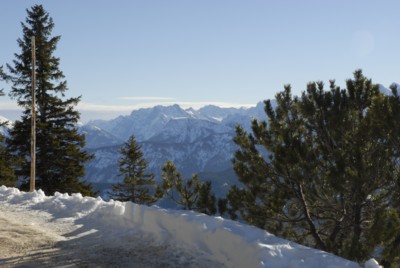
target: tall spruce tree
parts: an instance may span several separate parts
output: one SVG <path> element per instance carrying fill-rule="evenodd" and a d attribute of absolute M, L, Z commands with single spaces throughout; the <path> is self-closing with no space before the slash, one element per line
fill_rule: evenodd
<path fill-rule="evenodd" d="M 234 140 L 240 147 L 235 156 L 233 164 L 240 181 L 244 184 L 244 188 L 233 187 L 228 195 L 229 204 L 227 213 L 274 233 L 306 245 L 322 249 L 353 260 L 361 261 L 371 256 L 378 247 L 384 247 L 387 259 L 392 262 L 397 260 L 393 257 L 399 248 L 399 242 L 393 238 L 394 233 L 399 235 L 399 229 L 394 223 L 399 222 L 398 206 L 400 159 L 399 151 L 400 119 L 399 115 L 400 101 L 398 96 L 386 96 L 379 92 L 379 86 L 375 85 L 358 70 L 354 74 L 354 78 L 347 81 L 345 89 L 341 89 L 331 80 L 330 90 L 326 91 L 322 82 L 310 83 L 300 99 L 292 96 L 290 86 L 276 96 L 277 106 L 274 110 L 270 101 L 266 101 L 265 111 L 268 117 L 268 122 L 254 120 L 252 124 L 253 134 L 248 134 L 239 126 Z M 382 226 L 388 227 L 382 231 Z"/>
<path fill-rule="evenodd" d="M 148 163 L 145 160 L 140 146 L 136 141 L 134 136 L 132 135 L 124 145 L 120 149 L 121 157 L 119 160 L 119 171 L 121 176 L 123 176 L 123 182 L 113 185 L 110 195 L 111 198 L 121 201 L 129 201 L 140 204 L 151 204 L 157 201 L 155 194 L 155 186 L 154 174 L 145 173 L 148 167 Z"/>
<path fill-rule="evenodd" d="M 60 36 L 51 36 L 54 25 L 53 20 L 41 5 L 35 5 L 27 11 L 26 23 L 21 23 L 23 32 L 22 38 L 17 40 L 21 52 L 16 54 L 12 64 L 7 64 L 8 71 L 7 78 L 13 84 L 10 94 L 24 110 L 20 121 L 16 121 L 10 133 L 10 138 L 8 142 L 8 149 L 15 155 L 24 155 L 23 167 L 16 172 L 23 182 L 21 188 L 26 189 L 30 170 L 31 110 L 31 70 L 32 66 L 31 51 L 31 37 L 35 35 L 36 59 L 36 116 L 37 120 L 36 163 L 36 188 L 40 188 L 47 194 L 52 194 L 56 191 L 69 193 L 80 192 L 85 195 L 93 195 L 92 186 L 79 180 L 84 176 L 84 163 L 91 159 L 91 155 L 84 151 L 85 137 L 78 133 L 76 125 L 79 119 L 79 114 L 74 108 L 80 100 L 80 97 L 74 98 L 65 98 L 67 87 L 63 72 L 59 68 L 60 59 L 53 55 Z"/>

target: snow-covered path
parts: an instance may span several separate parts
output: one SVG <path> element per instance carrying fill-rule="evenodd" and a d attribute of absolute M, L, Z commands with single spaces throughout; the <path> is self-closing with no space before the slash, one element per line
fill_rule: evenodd
<path fill-rule="evenodd" d="M 263 230 L 219 217 L 211 217 L 191 211 L 168 210 L 138 205 L 130 202 L 104 201 L 100 198 L 83 197 L 79 194 L 70 195 L 57 193 L 53 196 L 45 196 L 41 189 L 32 193 L 21 192 L 17 189 L 0 186 L 0 267 L 244 267 L 249 268 L 253 267 L 330 268 L 361 268 L 358 264 L 319 250 L 305 247 L 277 237 Z M 372 268 L 379 267 L 372 259 L 365 267 Z"/>
<path fill-rule="evenodd" d="M 54 219 L 49 213 L 42 211 L 31 211 L 22 209 L 17 205 L 8 204 L 3 202 L 0 206 L 0 267 L 7 267 L 220 267 L 224 265 L 200 256 L 195 256 L 192 252 L 188 252 L 173 245 L 162 244 L 158 245 L 149 237 L 127 232 L 116 232 L 111 236 L 112 230 L 105 230 L 93 229 L 84 225 L 76 225 L 72 219 Z"/>
<path fill-rule="evenodd" d="M 25 264 L 40 264 L 36 261 L 39 253 L 40 257 L 51 252 L 61 237 L 42 230 L 37 226 L 32 226 L 29 224 L 25 224 L 22 222 L 16 222 L 14 217 L 10 219 L 9 215 L 4 215 L 0 212 L 0 261 L 0 266 L 13 266 Z"/>

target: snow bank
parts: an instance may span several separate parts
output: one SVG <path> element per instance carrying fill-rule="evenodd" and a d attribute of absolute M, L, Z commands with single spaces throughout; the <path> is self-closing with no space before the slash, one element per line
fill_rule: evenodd
<path fill-rule="evenodd" d="M 45 196 L 44 192 L 40 190 L 31 193 L 21 192 L 17 189 L 0 186 L 0 201 L 16 205 L 27 210 L 40 210 L 48 212 L 55 219 L 67 219 L 92 229 L 101 230 L 107 235 L 123 239 L 123 233 L 132 232 L 153 237 L 155 242 L 161 244 L 171 244 L 186 248 L 191 248 L 193 251 L 208 255 L 212 259 L 231 267 L 317 267 L 332 268 L 347 267 L 352 268 L 360 267 L 358 264 L 319 250 L 308 248 L 277 237 L 263 230 L 219 217 L 212 217 L 189 211 L 166 210 L 155 207 L 149 207 L 127 202 L 110 201 L 106 202 L 99 198 L 82 197 L 79 193 L 70 195 L 57 193 L 53 196 Z M 365 266 L 369 268 L 380 267 L 374 260 L 369 260 Z"/>

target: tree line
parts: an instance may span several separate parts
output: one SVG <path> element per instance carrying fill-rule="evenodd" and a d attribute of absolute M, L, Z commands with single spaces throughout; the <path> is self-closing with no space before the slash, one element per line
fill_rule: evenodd
<path fill-rule="evenodd" d="M 361 262 L 375 254 L 385 267 L 398 267 L 400 262 L 400 98 L 396 84 L 391 86 L 392 95 L 385 95 L 379 91 L 379 86 L 364 76 L 361 70 L 355 70 L 352 79 L 347 79 L 345 88 L 341 88 L 332 80 L 326 90 L 323 82 L 310 82 L 300 96 L 292 96 L 290 84 L 276 95 L 276 108 L 269 100 L 265 101 L 266 120 L 253 120 L 251 133 L 246 132 L 241 126 L 237 126 L 234 141 L 239 147 L 233 158 L 233 167 L 242 186 L 232 186 L 226 197 L 217 200 L 212 191 L 212 183 L 202 181 L 196 174 L 185 180 L 172 162 L 167 162 L 162 168 L 162 178 L 160 183 L 155 182 L 154 174 L 146 173 L 148 165 L 134 136 L 130 137 L 120 149 L 119 172 L 123 181 L 112 186 L 110 197 L 122 201 L 130 201 L 142 204 L 153 204 L 163 198 L 173 201 L 182 209 L 195 210 L 211 215 L 218 214 L 259 227 L 279 236 L 353 260 Z M 10 94 L 24 110 L 21 119 L 16 121 L 7 138 L 0 136 L 0 184 L 14 187 L 18 181 L 20 189 L 26 190 L 29 184 L 31 99 L 31 60 L 30 56 L 31 36 L 36 36 L 37 110 L 37 186 L 50 195 L 56 191 L 69 193 L 78 192 L 92 196 L 97 195 L 91 184 L 82 181 L 85 163 L 94 157 L 84 150 L 85 136 L 78 133 L 76 125 L 80 115 L 74 108 L 81 98 L 64 98 L 67 87 L 64 75 L 59 69 L 59 59 L 53 55 L 60 37 L 52 37 L 53 20 L 40 4 L 28 9 L 26 22 L 22 23 L 23 37 L 17 40 L 20 50 L 11 64 L 6 64 L 7 71 L 0 67 L 0 78 L 12 84 Z"/>

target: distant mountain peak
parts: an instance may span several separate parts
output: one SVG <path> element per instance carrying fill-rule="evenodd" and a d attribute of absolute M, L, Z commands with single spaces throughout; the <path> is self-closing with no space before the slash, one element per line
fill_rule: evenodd
<path fill-rule="evenodd" d="M 9 122 L 9 120 L 3 116 L 0 115 L 0 123 L 7 122 Z"/>
<path fill-rule="evenodd" d="M 5 123 L 7 123 L 3 126 L 1 127 L 3 128 L 12 128 L 14 122 L 11 121 L 5 117 L 0 115 L 0 124 Z M 2 131 L 0 131 L 1 132 L 4 134 L 4 130 Z"/>
<path fill-rule="evenodd" d="M 377 84 L 379 85 L 379 91 L 384 94 L 387 95 L 392 95 L 392 90 L 389 88 L 393 85 L 397 86 L 397 92 L 400 93 L 400 84 L 396 83 L 392 83 L 389 87 L 386 87 L 381 84 Z"/>

